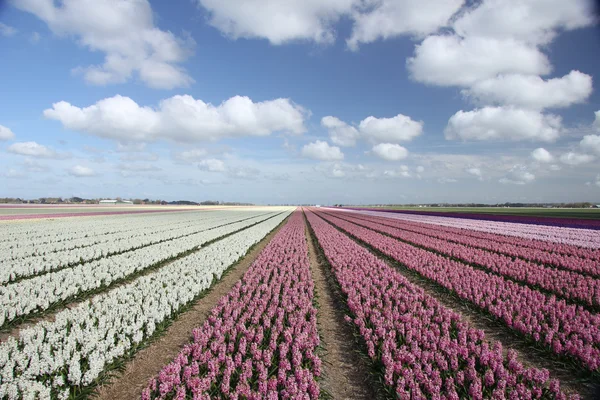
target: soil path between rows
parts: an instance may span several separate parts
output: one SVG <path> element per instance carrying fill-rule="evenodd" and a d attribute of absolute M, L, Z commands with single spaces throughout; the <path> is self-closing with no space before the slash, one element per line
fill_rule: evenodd
<path fill-rule="evenodd" d="M 98 387 L 92 397 L 101 400 L 124 400 L 139 399 L 143 390 L 151 378 L 157 375 L 164 366 L 172 361 L 186 344 L 192 340 L 192 329 L 202 326 L 210 312 L 218 303 L 221 297 L 227 294 L 231 289 L 242 277 L 264 248 L 287 222 L 287 217 L 279 226 L 264 238 L 232 269 L 210 288 L 205 296 L 198 300 L 193 307 L 179 316 L 159 339 L 137 353 L 127 364 L 124 371 L 116 374 L 111 381 Z"/>
<path fill-rule="evenodd" d="M 321 356 L 323 364 L 324 379 L 320 382 L 321 388 L 327 392 L 336 400 L 351 399 L 374 399 L 376 396 L 369 384 L 368 367 L 356 352 L 355 341 L 352 333 L 344 318 L 344 314 L 341 308 L 328 280 L 328 275 L 325 270 L 326 266 L 319 262 L 319 258 L 311 237 L 307 222 L 305 219 L 311 271 L 319 306 L 317 314 L 318 328 L 325 351 Z"/>

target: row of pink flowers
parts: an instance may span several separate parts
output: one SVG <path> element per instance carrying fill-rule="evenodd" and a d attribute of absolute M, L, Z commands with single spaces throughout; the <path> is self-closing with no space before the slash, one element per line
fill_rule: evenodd
<path fill-rule="evenodd" d="M 406 221 L 400 221 L 390 218 L 371 216 L 363 216 L 359 214 L 342 214 L 372 221 L 410 231 L 492 251 L 541 263 L 550 264 L 565 269 L 593 275 L 600 276 L 600 251 L 598 250 L 558 244 L 550 245 L 546 242 L 533 241 L 525 239 L 520 239 L 456 228 L 440 227 L 434 227 L 429 224 L 424 224 Z M 545 243 L 542 248 L 530 247 L 530 242 L 536 244 Z"/>
<path fill-rule="evenodd" d="M 484 232 L 548 242 L 551 244 L 563 244 L 592 249 L 600 249 L 600 235 L 598 230 L 550 226 L 536 225 L 520 223 L 492 221 L 453 217 L 447 217 L 427 215 L 415 215 L 400 213 L 373 211 L 367 211 L 343 210 L 347 212 L 357 212 L 363 214 L 383 216 L 394 219 L 432 224 L 436 226 L 457 227 L 475 231 Z"/>
<path fill-rule="evenodd" d="M 369 356 L 374 363 L 382 366 L 385 384 L 395 391 L 399 399 L 457 399 L 462 398 L 481 399 L 485 398 L 506 399 L 563 399 L 567 397 L 560 391 L 559 381 L 549 379 L 548 370 L 526 369 L 516 358 L 516 353 L 509 350 L 508 355 L 504 356 L 500 342 L 490 344 L 486 339 L 483 331 L 471 328 L 458 314 L 444 307 L 421 289 L 411 284 L 397 271 L 314 214 L 309 212 L 307 216 L 322 249 L 344 294 L 351 314 L 347 319 L 355 325 L 366 345 Z"/>
<path fill-rule="evenodd" d="M 384 233 L 393 237 L 458 259 L 465 262 L 475 264 L 486 269 L 526 284 L 543 289 L 565 298 L 579 301 L 591 306 L 600 306 L 600 280 L 590 276 L 580 274 L 576 272 L 549 267 L 494 252 L 490 250 L 485 250 L 470 245 L 471 239 L 465 238 L 461 239 L 454 235 L 448 233 L 431 236 L 382 224 L 378 221 L 370 220 L 366 217 L 356 218 L 343 213 L 331 213 L 337 217 L 342 217 L 344 221 L 351 222 Z M 469 244 L 455 243 L 460 240 Z"/>
<path fill-rule="evenodd" d="M 157 377 L 152 379 L 142 395 L 142 399 L 210 399 L 217 398 L 240 399 L 317 399 L 321 391 L 316 380 L 321 374 L 321 361 L 317 354 L 317 349 L 320 343 L 317 330 L 316 309 L 313 304 L 314 284 L 310 273 L 304 220 L 300 211 L 296 211 L 288 222 L 268 244 L 242 278 L 226 296 L 222 297 L 203 325 L 193 331 L 194 341 L 186 346 L 173 362 L 164 367 Z"/>
<path fill-rule="evenodd" d="M 464 264 L 402 242 L 369 229 L 319 213 L 322 217 L 414 271 L 453 292 L 459 297 L 472 303 L 502 321 L 510 328 L 549 348 L 557 355 L 567 355 L 579 360 L 582 366 L 591 371 L 596 371 L 600 366 L 600 316 L 590 312 L 579 306 L 567 304 L 564 300 L 558 299 L 554 296 L 547 296 L 538 291 Z"/>

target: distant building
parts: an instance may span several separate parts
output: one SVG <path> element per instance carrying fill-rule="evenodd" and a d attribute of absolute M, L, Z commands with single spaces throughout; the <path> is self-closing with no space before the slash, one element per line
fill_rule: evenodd
<path fill-rule="evenodd" d="M 108 199 L 104 199 L 106 200 L 101 200 L 100 199 L 99 204 L 133 204 L 133 202 L 128 200 L 124 200 Z"/>

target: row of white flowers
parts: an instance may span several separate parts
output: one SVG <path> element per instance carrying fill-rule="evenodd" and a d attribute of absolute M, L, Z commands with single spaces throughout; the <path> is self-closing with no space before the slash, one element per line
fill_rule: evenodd
<path fill-rule="evenodd" d="M 0 247 L 9 242 L 14 246 L 22 246 L 22 240 L 30 239 L 40 244 L 73 240 L 87 235 L 91 236 L 130 230 L 130 227 L 140 226 L 144 224 L 145 219 L 147 224 L 149 214 L 142 213 L 138 214 L 107 215 L 91 216 L 80 218 L 36 219 L 21 221 L 16 224 L 9 224 L 3 227 L 3 231 L 0 237 Z M 171 212 L 151 214 L 154 218 L 152 224 L 158 225 L 168 223 L 169 219 L 174 222 L 189 220 L 188 212 Z"/>
<path fill-rule="evenodd" d="M 53 322 L 42 322 L 21 332 L 18 339 L 10 338 L 0 345 L 0 398 L 17 399 L 26 398 L 67 398 L 74 388 L 90 385 L 108 365 L 153 334 L 157 325 L 163 322 L 180 308 L 190 302 L 210 286 L 214 278 L 219 279 L 224 271 L 246 253 L 248 249 L 278 225 L 292 211 L 289 207 L 286 212 L 257 225 L 227 237 L 174 262 L 147 276 L 140 277 L 131 283 L 94 297 L 72 309 L 67 309 L 58 314 Z"/>
<path fill-rule="evenodd" d="M 51 224 L 46 227 L 51 231 L 55 231 L 53 240 L 44 241 L 43 239 L 34 237 L 19 238 L 15 237 L 13 241 L 0 243 L 0 262 L 5 261 L 43 255 L 48 255 L 57 252 L 98 245 L 104 243 L 115 243 L 132 238 L 164 232 L 173 231 L 200 223 L 205 220 L 218 219 L 221 212 L 211 212 L 185 213 L 169 221 L 168 216 L 145 215 L 141 218 L 138 216 L 129 220 L 122 220 L 120 228 L 116 231 L 114 226 L 106 226 L 106 224 L 90 227 L 83 234 L 73 237 L 73 232 L 67 232 L 64 236 L 60 236 L 65 226 L 63 223 L 58 230 Z M 68 218 L 67 227 L 71 226 L 73 230 L 78 227 L 77 221 L 82 221 L 78 218 Z M 3 231 L 1 237 L 5 237 L 7 233 Z M 37 222 L 28 222 L 32 225 Z M 236 211 L 227 211 L 231 213 Z"/>
<path fill-rule="evenodd" d="M 20 281 L 6 286 L 0 286 L 0 326 L 13 320 L 31 313 L 45 310 L 53 304 L 65 300 L 82 293 L 107 286 L 116 280 L 126 277 L 156 264 L 170 259 L 184 252 L 189 251 L 217 238 L 256 223 L 278 213 L 270 213 L 231 223 L 165 242 L 159 243 L 136 250 L 109 257 Z"/>
<path fill-rule="evenodd" d="M 62 251 L 52 252 L 43 255 L 0 262 L 0 283 L 4 284 L 19 278 L 32 276 L 62 268 L 75 264 L 88 262 L 119 253 L 130 251 L 146 246 L 176 239 L 233 222 L 266 214 L 264 211 L 228 212 L 221 212 L 213 214 L 209 217 L 195 220 L 184 226 L 178 223 L 178 228 L 172 229 L 164 229 L 152 232 L 129 233 L 123 237 L 94 245 Z"/>

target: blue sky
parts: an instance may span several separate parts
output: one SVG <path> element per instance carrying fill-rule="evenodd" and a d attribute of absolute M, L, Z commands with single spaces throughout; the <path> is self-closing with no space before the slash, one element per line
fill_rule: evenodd
<path fill-rule="evenodd" d="M 0 112 L 0 197 L 83 196 L 238 201 L 262 203 L 407 203 L 411 202 L 600 201 L 600 96 L 596 88 L 600 67 L 600 33 L 587 0 L 487 0 L 466 3 L 461 0 L 329 0 L 304 2 L 256 0 L 188 0 L 169 2 L 137 0 L 24 0 L 0 4 L 1 93 Z"/>

